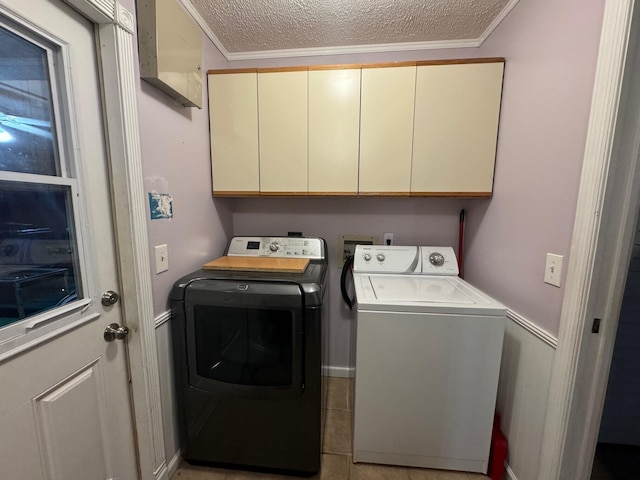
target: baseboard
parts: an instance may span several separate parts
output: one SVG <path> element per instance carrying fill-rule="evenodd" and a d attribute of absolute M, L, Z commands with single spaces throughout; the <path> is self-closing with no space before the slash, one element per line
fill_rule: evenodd
<path fill-rule="evenodd" d="M 169 473 L 165 462 L 162 463 L 162 464 L 154 473 L 155 480 L 170 480 L 171 475 Z"/>
<path fill-rule="evenodd" d="M 172 478 L 177 470 L 182 460 L 181 454 L 181 450 L 178 450 L 168 463 L 167 469 L 169 474 L 169 478 Z"/>
<path fill-rule="evenodd" d="M 322 367 L 322 374 L 325 376 L 337 377 L 346 378 L 350 378 L 355 376 L 355 369 L 350 367 L 344 367 L 326 366 L 326 365 Z"/>
<path fill-rule="evenodd" d="M 505 462 L 506 478 L 508 480 L 517 480 L 517 478 L 515 475 L 515 474 L 508 464 L 508 463 Z"/>

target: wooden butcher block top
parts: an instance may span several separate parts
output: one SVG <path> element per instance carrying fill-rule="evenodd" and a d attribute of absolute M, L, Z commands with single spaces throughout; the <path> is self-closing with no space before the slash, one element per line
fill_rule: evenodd
<path fill-rule="evenodd" d="M 246 271 L 269 272 L 294 273 L 303 273 L 306 269 L 310 260 L 307 258 L 283 258 L 261 257 L 223 256 L 205 264 L 202 268 L 212 270 L 225 270 Z"/>

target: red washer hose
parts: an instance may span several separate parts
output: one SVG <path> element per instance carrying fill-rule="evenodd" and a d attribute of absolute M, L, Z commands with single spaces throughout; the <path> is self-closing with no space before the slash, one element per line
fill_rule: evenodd
<path fill-rule="evenodd" d="M 459 231 L 458 254 L 458 259 L 459 277 L 464 279 L 464 272 L 463 267 L 464 263 L 464 238 L 465 216 L 465 211 L 463 208 L 460 212 Z"/>

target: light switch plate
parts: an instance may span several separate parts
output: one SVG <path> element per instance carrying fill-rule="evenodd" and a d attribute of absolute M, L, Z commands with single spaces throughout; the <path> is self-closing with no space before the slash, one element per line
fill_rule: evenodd
<path fill-rule="evenodd" d="M 168 270 L 168 248 L 166 244 L 155 246 L 156 271 L 156 274 L 158 274 Z"/>
<path fill-rule="evenodd" d="M 563 256 L 549 253 L 547 252 L 544 278 L 544 282 L 554 286 L 561 287 L 562 274 Z"/>

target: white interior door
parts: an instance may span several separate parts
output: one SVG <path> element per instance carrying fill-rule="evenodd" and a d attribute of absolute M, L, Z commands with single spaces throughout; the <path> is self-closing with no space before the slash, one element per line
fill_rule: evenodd
<path fill-rule="evenodd" d="M 0 462 L 3 478 L 28 479 L 138 479 L 124 339 L 106 342 L 102 334 L 109 323 L 123 324 L 119 303 L 105 307 L 100 303 L 103 291 L 119 289 L 106 154 L 93 25 L 68 6 L 56 0 L 3 0 L 0 6 L 0 205 L 0 400 Z"/>

